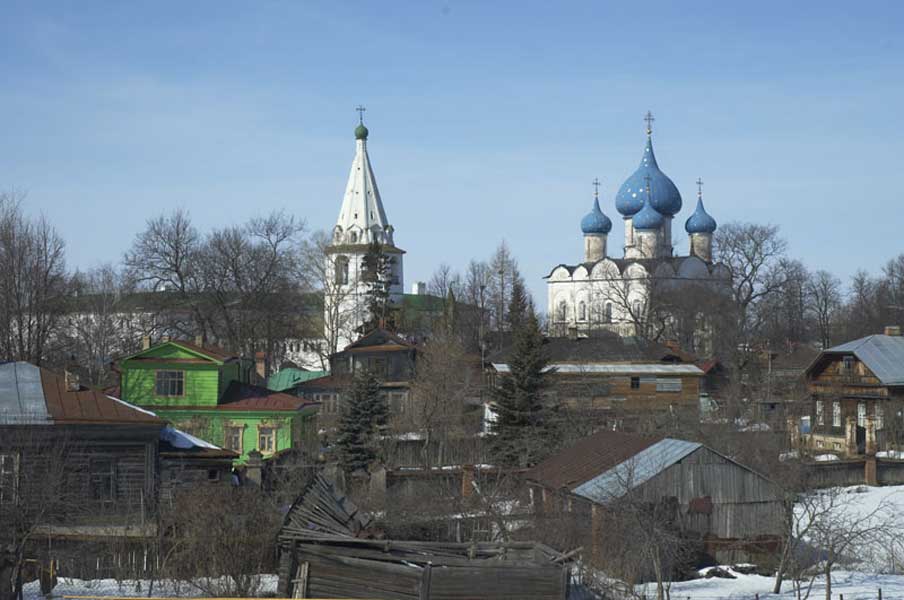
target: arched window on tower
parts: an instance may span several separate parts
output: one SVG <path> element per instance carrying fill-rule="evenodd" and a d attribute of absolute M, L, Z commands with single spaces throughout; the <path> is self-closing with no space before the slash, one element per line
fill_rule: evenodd
<path fill-rule="evenodd" d="M 349 260 L 347 256 L 340 256 L 335 259 L 335 283 L 339 285 L 344 285 L 348 284 L 349 278 Z"/>
<path fill-rule="evenodd" d="M 642 310 L 642 302 L 639 300 L 634 300 L 632 307 L 633 317 L 638 320 L 641 316 Z"/>
<path fill-rule="evenodd" d="M 608 301 L 605 305 L 605 323 L 612 323 L 612 303 Z"/>
<path fill-rule="evenodd" d="M 559 303 L 558 307 L 557 316 L 557 320 L 561 322 L 565 322 L 567 320 L 568 310 L 567 302 L 563 300 Z"/>
<path fill-rule="evenodd" d="M 351 243 L 353 244 L 358 242 L 358 236 L 357 232 L 353 231 L 349 233 L 350 244 Z"/>
<path fill-rule="evenodd" d="M 579 304 L 578 311 L 579 317 L 578 317 L 580 321 L 586 321 L 587 317 L 586 310 L 586 305 L 584 301 L 581 301 Z"/>

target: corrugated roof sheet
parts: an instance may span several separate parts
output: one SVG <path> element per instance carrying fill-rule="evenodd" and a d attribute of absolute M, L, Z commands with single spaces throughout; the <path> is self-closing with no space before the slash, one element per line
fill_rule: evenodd
<path fill-rule="evenodd" d="M 690 364 L 594 364 L 569 363 L 552 363 L 543 370 L 548 371 L 554 369 L 559 373 L 579 374 L 584 373 L 634 375 L 696 375 L 701 376 L 705 373 L 697 366 Z M 498 373 L 509 373 L 508 364 L 492 363 Z"/>
<path fill-rule="evenodd" d="M 623 495 L 629 490 L 642 484 L 703 446 L 699 443 L 666 438 L 642 450 L 614 467 L 603 472 L 596 477 L 574 488 L 573 492 L 594 502 L 601 503 L 608 502 Z"/>
<path fill-rule="evenodd" d="M 0 365 L 0 424 L 46 424 L 51 420 L 44 399 L 40 369 L 36 366 L 26 362 L 10 362 Z"/>
<path fill-rule="evenodd" d="M 870 369 L 884 385 L 904 385 L 904 336 L 871 335 L 824 350 L 824 354 L 835 353 L 852 353 Z"/>

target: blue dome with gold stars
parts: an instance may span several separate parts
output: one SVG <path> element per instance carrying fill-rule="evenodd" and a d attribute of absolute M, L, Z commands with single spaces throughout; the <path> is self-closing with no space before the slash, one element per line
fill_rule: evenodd
<path fill-rule="evenodd" d="M 612 225 L 611 221 L 601 210 L 599 205 L 598 198 L 594 198 L 594 202 L 591 211 L 584 216 L 581 221 L 581 229 L 584 234 L 607 234 L 611 231 Z"/>
<path fill-rule="evenodd" d="M 641 211 L 644 205 L 645 187 L 646 178 L 650 179 L 651 195 L 649 202 L 653 209 L 662 215 L 673 216 L 681 210 L 682 200 L 679 191 L 673 182 L 659 168 L 653 150 L 651 138 L 648 136 L 642 160 L 636 171 L 622 184 L 615 198 L 616 208 L 623 216 L 630 217 Z"/>

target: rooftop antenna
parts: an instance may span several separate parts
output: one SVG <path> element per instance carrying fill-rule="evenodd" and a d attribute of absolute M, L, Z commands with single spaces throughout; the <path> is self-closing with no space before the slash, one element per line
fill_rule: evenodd
<path fill-rule="evenodd" d="M 651 111 L 647 111 L 646 116 L 645 114 L 644 120 L 646 123 L 646 132 L 649 137 L 652 133 L 652 124 L 655 120 Z"/>

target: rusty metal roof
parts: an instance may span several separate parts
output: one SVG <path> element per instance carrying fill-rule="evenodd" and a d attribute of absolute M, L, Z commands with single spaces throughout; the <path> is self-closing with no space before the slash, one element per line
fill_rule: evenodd
<path fill-rule="evenodd" d="M 252 411 L 256 410 L 273 411 L 296 411 L 306 406 L 315 404 L 304 398 L 281 392 L 275 392 L 261 386 L 232 381 L 227 388 L 217 408 L 221 410 L 233 410 Z"/>
<path fill-rule="evenodd" d="M 26 362 L 0 364 L 0 423 L 37 424 L 78 424 L 153 424 L 162 426 L 164 422 L 153 414 L 133 408 L 110 397 L 98 390 L 82 386 L 75 390 L 67 389 L 65 377 Z"/>
<path fill-rule="evenodd" d="M 662 437 L 650 437 L 611 431 L 602 431 L 581 440 L 538 464 L 526 473 L 525 477 L 550 488 L 559 489 L 564 487 L 571 490 L 660 441 Z"/>

